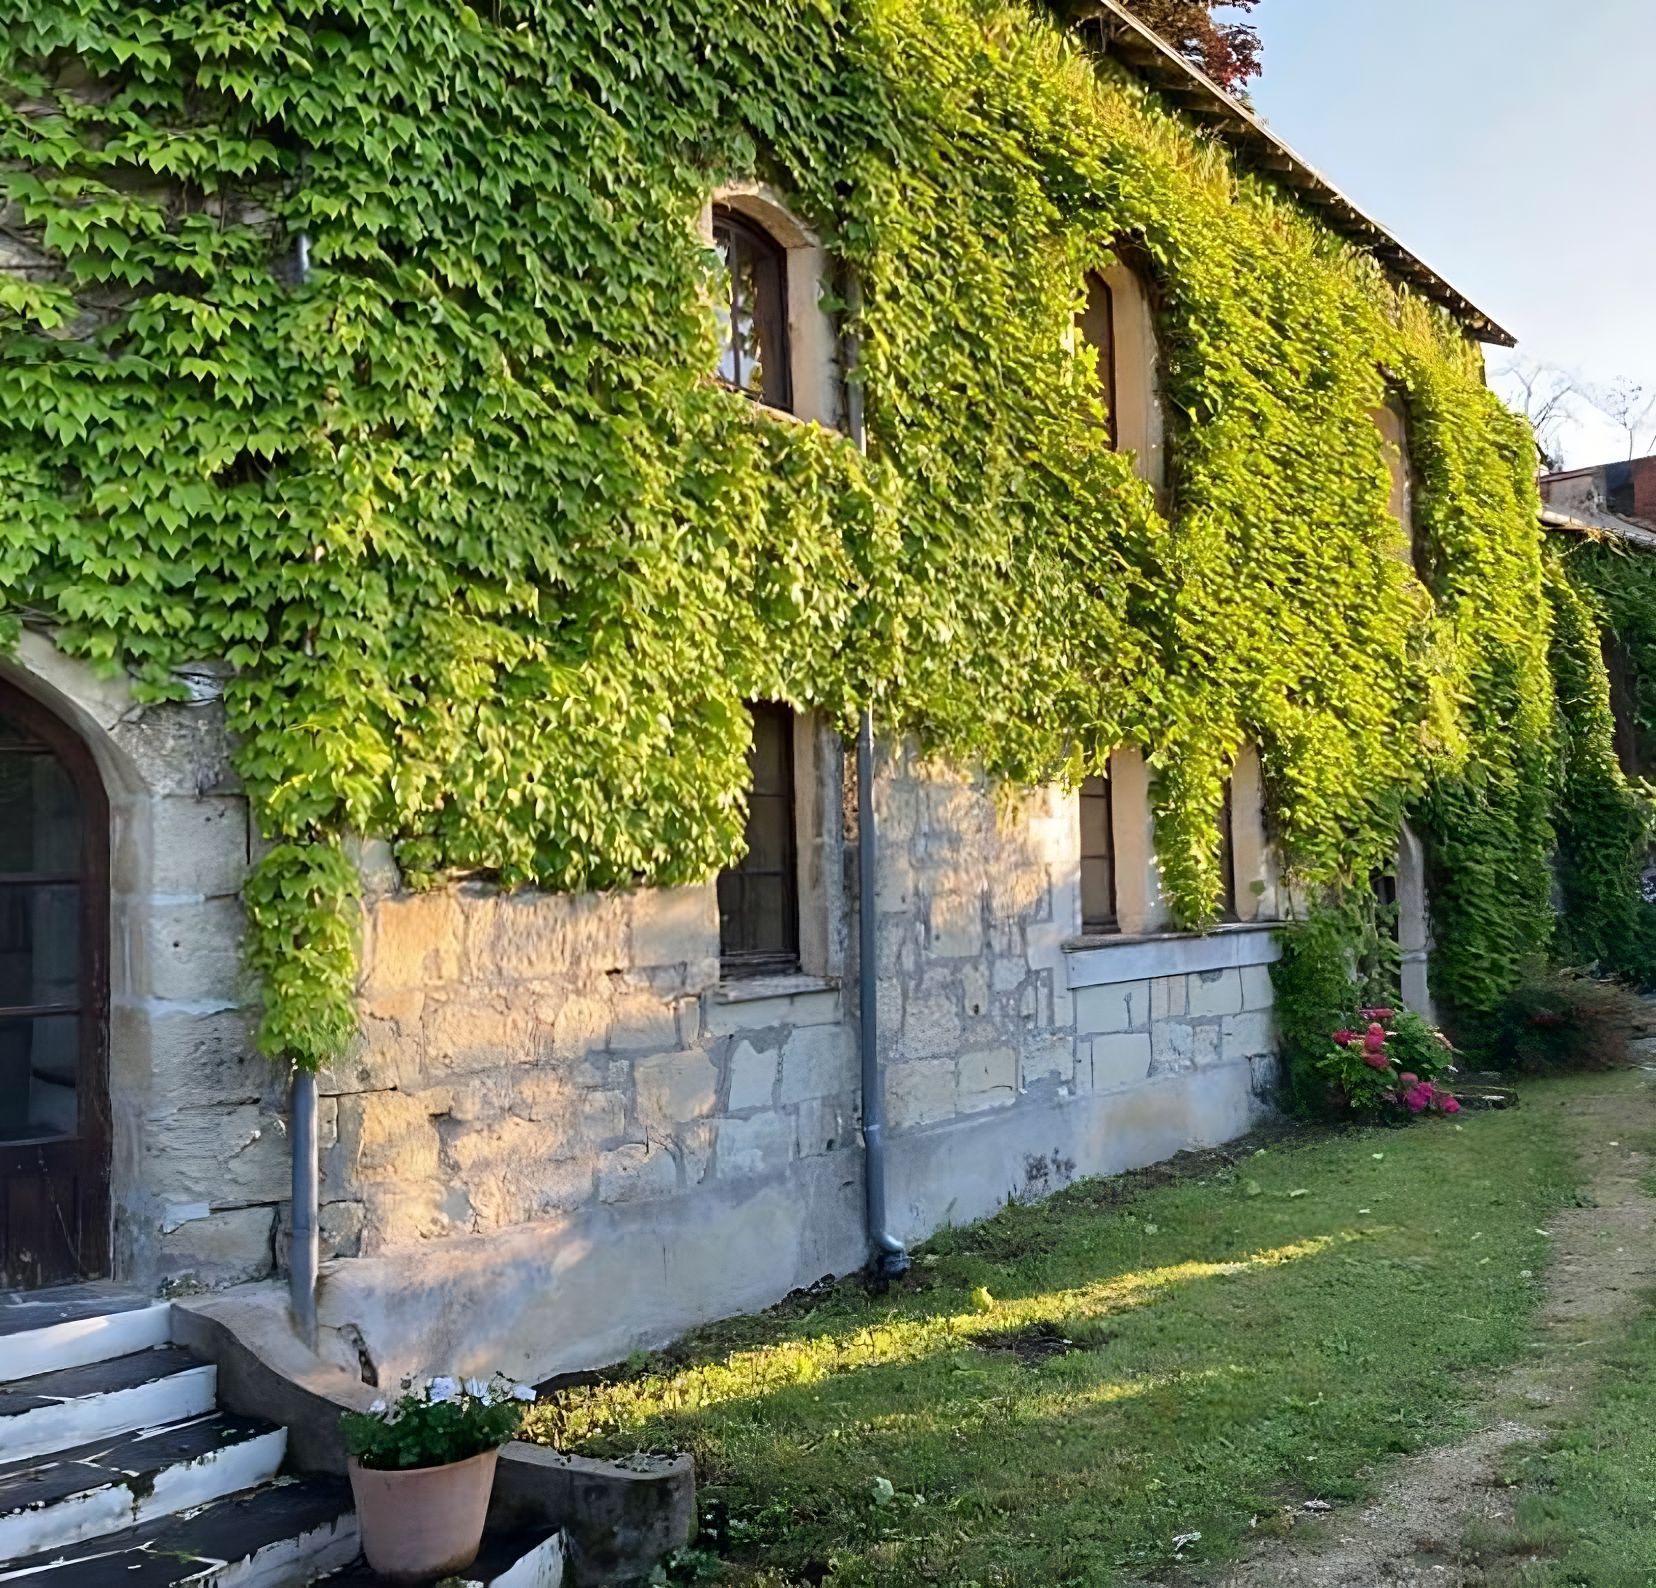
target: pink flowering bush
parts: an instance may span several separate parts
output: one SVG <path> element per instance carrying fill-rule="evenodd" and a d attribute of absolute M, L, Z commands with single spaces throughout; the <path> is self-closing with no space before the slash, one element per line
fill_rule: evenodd
<path fill-rule="evenodd" d="M 1452 1115 L 1460 1111 L 1460 1103 L 1437 1080 L 1452 1069 L 1453 1051 L 1446 1038 L 1410 1009 L 1368 1008 L 1350 1025 L 1334 1032 L 1316 1068 L 1328 1085 L 1330 1101 L 1343 1111 L 1365 1116 L 1405 1120 L 1429 1113 Z"/>

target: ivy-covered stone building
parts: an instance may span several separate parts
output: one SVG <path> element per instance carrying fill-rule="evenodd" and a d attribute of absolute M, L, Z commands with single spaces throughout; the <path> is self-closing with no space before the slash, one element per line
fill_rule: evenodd
<path fill-rule="evenodd" d="M 1403 995 L 1473 1033 L 1529 957 L 1549 947 L 1560 729 L 1546 617 L 1569 577 L 1543 564 L 1530 438 L 1483 386 L 1480 345 L 1511 338 L 1110 0 L 1072 19 L 983 0 L 596 7 L 264 0 L 229 17 L 213 6 L 41 4 L 6 24 L 0 158 L 0 576 L 11 643 L 0 700 L 10 996 L 0 1019 L 0 1284 L 108 1276 L 144 1291 L 243 1287 L 279 1313 L 305 1154 L 291 1150 L 296 1098 L 317 1138 L 320 1351 L 383 1375 L 437 1364 L 536 1375 L 602 1363 L 703 1319 L 753 1307 L 1005 1202 L 1241 1133 L 1269 1102 L 1277 1073 L 1272 978 L 1283 923 L 1338 890 L 1389 890 Z M 883 1102 L 883 1226 L 870 1231 L 869 1098 Z M 1593 888 L 1637 891 L 1628 853 Z"/>

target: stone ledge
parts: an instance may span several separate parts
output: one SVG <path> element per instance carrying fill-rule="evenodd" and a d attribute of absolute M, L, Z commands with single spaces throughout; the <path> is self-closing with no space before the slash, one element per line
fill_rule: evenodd
<path fill-rule="evenodd" d="M 1280 958 L 1281 948 L 1277 935 L 1283 922 L 1232 924 L 1206 934 L 1174 933 L 1112 938 L 1093 937 L 1067 940 L 1063 945 L 1069 984 L 1072 989 L 1154 978 L 1271 964 Z"/>

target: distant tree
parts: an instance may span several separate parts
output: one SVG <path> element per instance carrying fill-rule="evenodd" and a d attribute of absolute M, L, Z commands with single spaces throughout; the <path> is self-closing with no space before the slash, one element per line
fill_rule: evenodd
<path fill-rule="evenodd" d="M 1507 399 L 1524 414 L 1531 424 L 1543 469 L 1549 473 L 1564 468 L 1564 433 L 1576 418 L 1577 405 L 1584 396 L 1580 383 L 1574 376 L 1554 366 L 1515 356 L 1506 366 L 1493 372 L 1497 383 L 1505 385 Z"/>
<path fill-rule="evenodd" d="M 1126 8 L 1222 87 L 1236 92 L 1260 72 L 1261 41 L 1255 28 L 1242 21 L 1217 21 L 1214 11 L 1250 11 L 1259 0 L 1125 0 Z"/>
<path fill-rule="evenodd" d="M 1586 388 L 1585 395 L 1594 408 L 1625 434 L 1627 441 L 1627 457 L 1629 461 L 1640 455 L 1648 455 L 1656 445 L 1656 391 L 1622 377 L 1609 383 Z"/>

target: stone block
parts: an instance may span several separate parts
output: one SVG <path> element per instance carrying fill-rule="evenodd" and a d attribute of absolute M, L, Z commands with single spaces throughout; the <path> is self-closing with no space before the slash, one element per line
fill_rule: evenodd
<path fill-rule="evenodd" d="M 1209 1020 L 1192 1025 L 1192 1060 L 1196 1066 L 1201 1067 L 1217 1063 L 1221 1056 L 1221 1029 L 1219 1020 Z"/>
<path fill-rule="evenodd" d="M 335 1157 L 336 1175 L 329 1177 L 338 1193 L 350 1193 L 360 1181 L 377 1179 L 410 1181 L 436 1178 L 440 1172 L 440 1138 L 426 1103 L 396 1090 L 348 1094 L 338 1100 L 338 1145 Z"/>
<path fill-rule="evenodd" d="M 1152 1064 L 1154 1074 L 1173 1073 L 1191 1068 L 1194 1062 L 1195 1039 L 1193 1027 L 1186 1021 L 1163 1020 L 1153 1024 L 1151 1031 Z"/>
<path fill-rule="evenodd" d="M 1094 1090 L 1103 1091 L 1139 1083 L 1149 1078 L 1152 1061 L 1151 1038 L 1149 1032 L 1128 1032 L 1092 1037 L 1090 1044 L 1091 1083 Z"/>
<path fill-rule="evenodd" d="M 770 1111 L 739 1119 L 722 1119 L 717 1124 L 716 1173 L 720 1179 L 752 1175 L 785 1165 L 792 1159 L 795 1142 L 795 1120 L 791 1115 Z"/>
<path fill-rule="evenodd" d="M 964 1034 L 957 996 L 944 986 L 921 993 L 911 993 L 904 997 L 901 1024 L 897 1037 L 897 1046 L 902 1059 L 915 1059 L 954 1054 L 959 1048 Z"/>
<path fill-rule="evenodd" d="M 990 975 L 986 967 L 980 963 L 969 963 L 960 967 L 959 976 L 962 1002 L 967 1020 L 980 1018 L 990 1011 Z"/>
<path fill-rule="evenodd" d="M 270 1062 L 256 1053 L 246 1021 L 237 1011 L 208 1014 L 179 1012 L 117 1002 L 111 1009 L 111 1050 L 122 1092 L 142 1092 L 146 1112 L 161 1114 L 183 1107 L 258 1101 L 272 1085 L 275 1072 Z"/>
<path fill-rule="evenodd" d="M 320 1206 L 318 1219 L 320 1246 L 324 1257 L 352 1257 L 360 1255 L 363 1231 L 367 1212 L 365 1205 L 359 1201 L 331 1201 Z"/>
<path fill-rule="evenodd" d="M 670 1136 L 679 1122 L 712 1115 L 717 1104 L 718 1074 L 715 1065 L 703 1051 L 687 1051 L 639 1059 L 634 1066 L 637 1119 L 641 1129 L 662 1137 Z"/>
<path fill-rule="evenodd" d="M 1030 973 L 1022 957 L 1010 957 L 996 954 L 991 973 L 991 984 L 993 991 L 999 994 L 1011 993 L 1020 990 Z"/>
<path fill-rule="evenodd" d="M 881 777 L 875 784 L 875 809 L 882 850 L 897 847 L 915 836 L 919 828 L 921 803 L 920 785 L 908 778 L 896 777 Z"/>
<path fill-rule="evenodd" d="M 1186 978 L 1187 1010 L 1192 1017 L 1222 1016 L 1242 1012 L 1243 996 L 1240 971 L 1228 968 L 1193 973 Z"/>
<path fill-rule="evenodd" d="M 1025 1087 L 1043 1081 L 1068 1081 L 1074 1078 L 1076 1048 L 1074 1039 L 1066 1033 L 1047 1033 L 1034 1036 L 1024 1042 L 1021 1057 L 1021 1084 Z"/>
<path fill-rule="evenodd" d="M 595 1154 L 574 1151 L 579 1144 L 568 1139 L 550 1140 L 544 1127 L 528 1120 L 509 1118 L 477 1127 L 445 1131 L 444 1153 L 451 1188 L 462 1189 L 471 1209 L 471 1227 L 478 1230 L 512 1225 L 584 1205 L 592 1198 Z"/>
<path fill-rule="evenodd" d="M 1269 1009 L 1226 1017 L 1223 1023 L 1222 1045 L 1224 1057 L 1228 1059 L 1253 1058 L 1274 1053 L 1276 1045 L 1275 1023 L 1273 1013 Z"/>
<path fill-rule="evenodd" d="M 274 1236 L 277 1212 L 273 1206 L 257 1206 L 212 1212 L 162 1232 L 159 1254 L 169 1289 L 192 1287 L 217 1287 L 266 1279 L 275 1269 Z"/>
<path fill-rule="evenodd" d="M 465 919 L 464 952 L 470 978 L 479 981 L 566 981 L 579 976 L 594 976 L 627 967 L 627 932 L 630 909 L 627 894 L 551 894 L 528 888 L 509 893 L 470 887 L 462 893 Z"/>
<path fill-rule="evenodd" d="M 1187 977 L 1181 974 L 1154 978 L 1151 983 L 1150 1015 L 1152 1023 L 1174 1018 L 1182 1018 L 1187 1012 Z"/>
<path fill-rule="evenodd" d="M 1007 1046 L 961 1054 L 958 1067 L 957 1109 L 963 1113 L 1008 1105 L 1018 1097 L 1018 1051 Z"/>
<path fill-rule="evenodd" d="M 172 1201 L 209 1203 L 281 1201 L 289 1194 L 291 1179 L 288 1143 L 282 1113 L 254 1103 L 213 1107 L 185 1107 L 149 1116 L 142 1131 L 146 1188 Z"/>
<path fill-rule="evenodd" d="M 1131 1031 L 1147 1031 L 1150 1023 L 1151 984 L 1148 979 L 1079 988 L 1073 994 L 1076 1030 L 1083 1034 L 1108 1034 Z"/>
<path fill-rule="evenodd" d="M 1243 994 L 1243 1010 L 1250 1011 L 1269 1009 L 1275 1001 L 1269 966 L 1265 965 L 1244 966 L 1240 971 Z"/>
<path fill-rule="evenodd" d="M 162 896 L 207 898 L 238 895 L 249 867 L 248 815 L 245 799 L 232 796 L 169 797 L 151 803 L 151 862 L 149 891 Z M 116 886 L 121 888 L 123 879 L 115 877 Z"/>
<path fill-rule="evenodd" d="M 670 1194 L 678 1189 L 678 1165 L 673 1155 L 660 1145 L 628 1144 L 605 1154 L 598 1165 L 597 1192 L 599 1202 L 610 1203 L 638 1201 Z"/>
<path fill-rule="evenodd" d="M 773 1105 L 780 1055 L 774 1050 L 761 1050 L 744 1038 L 735 1044 L 727 1062 L 728 1082 L 727 1112 L 740 1113 L 757 1108 L 769 1108 Z"/>
<path fill-rule="evenodd" d="M 680 1039 L 676 1014 L 672 1003 L 650 993 L 629 993 L 618 998 L 612 1012 L 607 1035 L 607 1046 L 611 1052 L 655 1052 L 678 1045 Z"/>
<path fill-rule="evenodd" d="M 717 955 L 719 935 L 716 889 L 712 882 L 670 889 L 643 890 L 632 895 L 631 964 L 638 967 L 693 964 Z"/>
<path fill-rule="evenodd" d="M 956 1074 L 953 1060 L 929 1059 L 908 1061 L 890 1065 L 886 1071 L 886 1101 L 888 1117 L 893 1128 L 903 1129 L 953 1117 L 955 1113 Z"/>
<path fill-rule="evenodd" d="M 787 1036 L 781 1055 L 780 1103 L 786 1105 L 852 1090 L 858 1082 L 858 1061 L 856 1048 L 849 1026 L 838 1025 L 801 1028 Z"/>
<path fill-rule="evenodd" d="M 552 1053 L 558 1058 L 579 1058 L 605 1045 L 609 1034 L 611 1011 L 608 999 L 576 993 L 540 999 L 534 1008 L 538 1021 L 549 1028 Z"/>
<path fill-rule="evenodd" d="M 803 1159 L 858 1146 L 858 1128 L 851 1104 L 848 1099 L 820 1098 L 801 1103 L 796 1110 L 796 1139 L 798 1156 Z"/>
<path fill-rule="evenodd" d="M 503 1001 L 475 999 L 457 995 L 451 999 L 428 1002 L 424 1023 L 424 1069 L 431 1076 L 449 1077 L 521 1064 L 537 1058 L 536 1035 L 538 1028 L 529 1009 Z"/>
<path fill-rule="evenodd" d="M 364 988 L 371 992 L 393 988 L 432 987 L 460 979 L 462 917 L 457 889 L 444 888 L 417 894 L 405 894 L 376 901 L 368 911 L 368 929 L 364 936 Z"/>
<path fill-rule="evenodd" d="M 586 1090 L 579 1097 L 576 1122 L 581 1144 L 605 1141 L 622 1136 L 626 1128 L 626 1100 L 620 1092 L 608 1090 Z"/>
<path fill-rule="evenodd" d="M 882 841 L 876 875 L 875 906 L 877 913 L 883 916 L 907 912 L 913 907 L 915 882 L 914 870 L 904 847 Z M 888 836 L 882 833 L 882 840 Z"/>
<path fill-rule="evenodd" d="M 231 795 L 240 789 L 240 780 L 232 768 L 232 748 L 222 701 L 162 703 L 123 713 L 110 729 L 110 736 L 133 762 L 146 788 L 160 796 Z"/>
<path fill-rule="evenodd" d="M 704 1025 L 707 1033 L 714 1036 L 729 1035 L 788 1026 L 831 1024 L 841 1020 L 841 993 L 837 987 L 813 988 L 754 996 L 751 989 L 742 988 L 740 996 L 732 997 L 716 994 L 706 1001 L 704 1011 Z"/>
<path fill-rule="evenodd" d="M 240 905 L 235 899 L 214 899 L 173 905 L 150 900 L 129 905 L 128 920 L 147 958 L 147 985 L 140 979 L 140 990 L 164 1001 L 209 1006 L 237 1005 L 244 991 L 241 946 L 244 923 Z"/>

